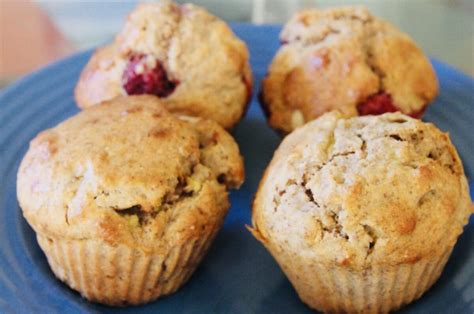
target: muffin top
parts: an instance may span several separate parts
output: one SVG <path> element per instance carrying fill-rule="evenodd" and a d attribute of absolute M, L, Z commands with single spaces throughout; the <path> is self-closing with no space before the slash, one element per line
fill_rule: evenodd
<path fill-rule="evenodd" d="M 395 265 L 402 263 L 413 263 L 430 254 L 441 254 L 455 243 L 473 209 L 469 194 L 467 182 L 460 159 L 447 134 L 443 133 L 434 126 L 398 113 L 390 113 L 378 116 L 355 117 L 347 119 L 337 112 L 330 112 L 291 133 L 280 145 L 265 173 L 255 199 L 253 211 L 254 234 L 266 245 L 277 251 L 289 251 L 325 263 L 358 268 L 373 264 Z"/>
<path fill-rule="evenodd" d="M 18 199 L 25 217 L 36 231 L 46 236 L 76 239 L 101 239 L 107 242 L 152 248 L 162 244 L 171 245 L 187 240 L 204 229 L 216 227 L 222 220 L 229 206 L 226 189 L 240 186 L 244 177 L 243 163 L 237 145 L 231 136 L 213 121 L 198 118 L 176 117 L 168 112 L 158 98 L 144 95 L 117 98 L 85 110 L 55 127 L 42 132 L 32 141 L 19 169 L 17 183 Z"/>
<path fill-rule="evenodd" d="M 398 111 L 416 117 L 421 116 L 427 104 L 433 100 L 439 90 L 435 73 L 428 59 L 410 37 L 400 31 L 390 24 L 374 16 L 365 7 L 341 7 L 323 10 L 311 9 L 302 11 L 293 16 L 283 29 L 280 35 L 282 45 L 271 64 L 266 78 L 263 83 L 262 105 L 266 107 L 272 127 L 279 129 L 286 133 L 326 112 L 337 109 L 348 116 L 375 114 Z"/>
<path fill-rule="evenodd" d="M 153 94 L 166 100 L 168 110 L 192 116 L 198 116 L 213 119 L 226 128 L 232 127 L 243 116 L 246 105 L 250 99 L 252 87 L 252 76 L 248 61 L 249 57 L 246 45 L 234 35 L 226 23 L 200 7 L 190 4 L 179 5 L 170 1 L 161 1 L 157 3 L 141 3 L 129 16 L 123 28 L 113 43 L 97 50 L 83 71 L 75 91 L 76 100 L 82 109 L 121 95 Z"/>

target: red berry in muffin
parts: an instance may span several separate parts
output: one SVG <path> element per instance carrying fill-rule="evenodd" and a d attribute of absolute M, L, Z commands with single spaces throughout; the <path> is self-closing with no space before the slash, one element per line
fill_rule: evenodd
<path fill-rule="evenodd" d="M 123 87 L 128 95 L 152 94 L 160 97 L 168 97 L 174 90 L 178 83 L 170 80 L 167 75 L 166 71 L 160 62 L 153 57 L 141 54 L 139 55 L 133 55 L 130 59 L 126 67 L 122 77 Z"/>
<path fill-rule="evenodd" d="M 359 115 L 376 115 L 385 113 L 390 112 L 395 112 L 400 110 L 393 104 L 392 99 L 390 95 L 384 92 L 381 92 L 371 96 L 364 102 L 359 104 L 357 107 Z"/>

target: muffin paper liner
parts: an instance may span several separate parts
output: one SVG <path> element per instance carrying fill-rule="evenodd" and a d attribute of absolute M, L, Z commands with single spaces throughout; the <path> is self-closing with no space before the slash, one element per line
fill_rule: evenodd
<path fill-rule="evenodd" d="M 133 248 L 123 245 L 113 246 L 99 240 L 78 240 L 49 238 L 38 234 L 37 239 L 43 251 L 54 274 L 73 289 L 79 291 L 83 297 L 96 302 L 119 306 L 131 304 L 143 304 L 174 292 L 184 284 L 192 274 L 207 251 L 217 232 L 210 232 L 197 239 L 192 239 L 180 246 L 173 247 L 168 250 L 155 253 L 147 253 L 138 248 Z"/>
<path fill-rule="evenodd" d="M 342 266 L 331 266 L 315 263 L 308 263 L 308 261 L 294 255 L 284 257 L 279 254 L 277 260 L 293 285 L 302 301 L 312 308 L 326 312 L 369 313 L 386 313 L 396 309 L 417 299 L 437 281 L 452 251 L 449 247 L 442 255 L 434 257 L 426 257 L 414 263 L 407 263 L 394 266 L 379 266 L 375 265 L 365 270 L 356 270 Z"/>

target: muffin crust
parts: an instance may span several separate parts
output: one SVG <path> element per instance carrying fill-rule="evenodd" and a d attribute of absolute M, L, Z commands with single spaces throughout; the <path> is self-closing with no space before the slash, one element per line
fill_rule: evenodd
<path fill-rule="evenodd" d="M 318 259 L 318 263 L 336 264 L 356 268 L 362 268 L 375 264 L 389 264 L 412 263 L 426 256 L 438 254 L 455 243 L 472 210 L 467 183 L 460 160 L 446 133 L 441 132 L 431 124 L 421 122 L 400 114 L 389 114 L 348 119 L 344 119 L 340 113 L 332 112 L 297 130 L 281 144 L 266 172 L 256 196 L 253 213 L 254 233 L 267 245 L 278 251 L 290 250 L 297 254 Z"/>
<path fill-rule="evenodd" d="M 271 253 L 295 288 L 302 301 L 312 308 L 323 312 L 348 313 L 387 313 L 415 300 L 434 284 L 439 277 L 463 228 L 474 209 L 470 199 L 467 181 L 459 158 L 447 135 L 433 125 L 396 113 L 347 119 L 337 112 L 328 113 L 298 129 L 286 137 L 276 152 L 262 179 L 254 201 L 251 232 Z"/>
<path fill-rule="evenodd" d="M 438 85 L 435 73 L 429 61 L 411 38 L 388 23 L 372 15 L 363 7 L 343 7 L 324 10 L 308 9 L 295 14 L 284 27 L 280 35 L 282 45 L 271 64 L 267 75 L 262 84 L 261 103 L 267 113 L 270 125 L 284 133 L 288 133 L 297 127 L 332 110 L 338 110 L 347 116 L 388 111 L 397 111 L 417 117 L 421 116 L 427 104 L 433 100 L 438 92 Z M 376 95 L 387 95 L 391 103 L 390 107 L 377 110 L 367 110 L 362 106 Z"/>
<path fill-rule="evenodd" d="M 155 251 L 181 244 L 198 235 L 204 229 L 215 229 L 219 227 L 229 206 L 226 189 L 240 186 L 244 177 L 243 163 L 237 146 L 232 137 L 214 122 L 198 118 L 176 117 L 169 113 L 157 98 L 152 96 L 133 96 L 120 98 L 90 108 L 67 120 L 56 127 L 42 132 L 31 143 L 30 148 L 21 164 L 18 175 L 18 198 L 25 217 L 36 232 L 47 237 L 76 240 L 102 240 L 111 245 L 120 244 L 149 251 Z"/>
<path fill-rule="evenodd" d="M 236 124 L 244 114 L 252 93 L 252 76 L 248 61 L 249 57 L 246 45 L 233 34 L 227 24 L 200 7 L 190 4 L 179 5 L 170 1 L 161 1 L 157 3 L 140 4 L 130 15 L 124 27 L 113 43 L 97 50 L 84 69 L 75 90 L 75 96 L 80 108 L 86 108 L 127 93 L 124 87 L 128 78 L 123 74 L 130 71 L 130 62 L 138 57 L 144 59 L 133 69 L 139 75 L 158 64 L 173 87 L 160 94 L 168 110 L 187 115 L 208 118 L 218 122 L 225 128 L 230 128 Z M 156 78 L 145 78 L 147 83 Z"/>

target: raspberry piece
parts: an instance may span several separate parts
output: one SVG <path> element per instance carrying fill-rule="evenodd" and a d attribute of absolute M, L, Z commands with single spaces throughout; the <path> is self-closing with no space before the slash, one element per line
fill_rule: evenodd
<path fill-rule="evenodd" d="M 379 92 L 379 93 L 369 96 L 366 101 L 357 105 L 359 115 L 377 115 L 382 114 L 388 112 L 393 112 L 402 111 L 396 107 L 391 98 L 390 94 L 383 92 Z M 406 113 L 409 117 L 420 119 L 423 115 L 427 107 L 425 106 L 419 110 L 410 113 Z"/>
<path fill-rule="evenodd" d="M 377 115 L 382 114 L 388 112 L 393 112 L 400 111 L 393 103 L 390 95 L 384 92 L 379 93 L 375 94 L 368 97 L 365 102 L 358 104 L 357 107 L 359 115 Z"/>
<path fill-rule="evenodd" d="M 122 76 L 122 82 L 124 90 L 126 91 L 128 95 L 152 94 L 161 97 L 168 97 L 174 90 L 179 82 L 170 81 L 167 75 L 166 71 L 160 62 L 148 56 L 141 54 L 131 56 Z"/>

